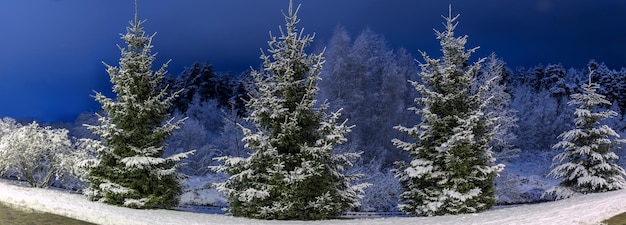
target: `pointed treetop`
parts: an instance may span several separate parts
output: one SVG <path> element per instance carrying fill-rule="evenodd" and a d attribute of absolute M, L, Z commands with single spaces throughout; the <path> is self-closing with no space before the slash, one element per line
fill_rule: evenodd
<path fill-rule="evenodd" d="M 134 17 L 135 24 L 138 24 L 139 21 L 138 16 L 138 5 L 137 0 L 134 1 L 135 5 L 135 19 Z"/>
<path fill-rule="evenodd" d="M 281 10 L 286 22 L 287 30 L 288 34 L 290 32 L 296 33 L 297 32 L 295 26 L 295 25 L 299 24 L 300 20 L 298 19 L 297 15 L 299 11 L 301 4 L 300 5 L 299 3 L 294 12 L 293 7 L 293 2 L 294 1 L 290 0 L 288 12 L 286 15 L 285 12 Z M 285 35 L 281 27 L 282 26 L 279 26 L 281 34 L 281 35 L 285 36 Z M 300 33 L 301 36 L 302 35 L 304 29 L 302 29 Z M 270 37 L 272 36 L 270 30 Z M 297 38 L 303 38 L 300 36 L 300 37 Z"/>
<path fill-rule="evenodd" d="M 452 6 L 450 3 L 449 8 L 449 14 L 447 17 L 442 15 L 441 16 L 445 21 L 445 23 L 442 23 L 446 29 L 448 35 L 446 36 L 451 37 L 455 36 L 454 35 L 453 29 L 454 31 L 458 24 L 458 22 L 456 21 L 460 16 L 460 14 L 455 15 L 457 16 L 452 17 Z M 436 32 L 438 33 L 439 32 L 435 29 Z"/>
<path fill-rule="evenodd" d="M 290 0 L 288 12 L 288 14 L 285 14 L 283 11 L 283 15 L 288 18 L 295 17 L 297 16 L 297 14 L 299 11 L 301 4 L 298 4 L 297 8 L 296 9 L 294 13 L 293 8 L 293 0 Z"/>

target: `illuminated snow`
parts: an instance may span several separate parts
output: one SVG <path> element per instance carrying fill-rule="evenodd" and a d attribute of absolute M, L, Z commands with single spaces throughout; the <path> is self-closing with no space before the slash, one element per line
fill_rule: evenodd
<path fill-rule="evenodd" d="M 21 187 L 4 180 L 0 180 L 0 201 L 15 207 L 35 209 L 39 211 L 48 212 L 91 222 L 101 224 L 124 224 L 128 225 L 141 224 L 164 224 L 183 224 L 187 225 L 200 224 L 210 224 L 230 225 L 235 224 L 266 225 L 275 224 L 298 225 L 302 224 L 325 225 L 335 224 L 344 225 L 356 224 L 363 225 L 431 224 L 451 225 L 466 224 L 521 224 L 525 225 L 536 224 L 597 224 L 606 219 L 623 212 L 626 208 L 626 190 L 580 196 L 558 201 L 494 209 L 482 213 L 451 216 L 425 217 L 406 217 L 342 220 L 333 220 L 309 222 L 299 221 L 273 221 L 253 220 L 222 215 L 186 212 L 170 210 L 139 210 L 113 206 L 87 200 L 83 195 L 75 194 L 55 190 Z"/>

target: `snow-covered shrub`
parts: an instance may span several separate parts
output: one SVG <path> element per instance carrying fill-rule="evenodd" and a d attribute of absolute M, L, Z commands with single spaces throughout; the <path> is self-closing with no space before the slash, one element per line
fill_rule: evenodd
<path fill-rule="evenodd" d="M 80 172 L 76 168 L 77 162 L 81 160 L 83 156 L 80 152 L 74 151 L 73 146 L 68 136 L 68 131 L 64 129 L 53 129 L 49 127 L 41 127 L 36 122 L 23 126 L 7 124 L 5 119 L 2 128 L 11 127 L 12 131 L 4 134 L 0 137 L 0 170 L 27 182 L 34 187 L 47 187 L 57 180 L 61 182 L 65 179 L 70 179 L 66 176 L 79 176 Z"/>
<path fill-rule="evenodd" d="M 0 137 L 13 132 L 18 128 L 22 126 L 21 125 L 17 123 L 14 119 L 6 117 L 1 119 L 0 120 Z"/>
<path fill-rule="evenodd" d="M 371 184 L 366 190 L 361 200 L 361 206 L 356 210 L 368 212 L 394 212 L 399 211 L 398 207 L 399 197 L 402 192 L 402 189 L 398 180 L 390 168 L 382 168 L 382 161 L 373 158 L 370 162 L 364 162 L 363 160 L 359 160 L 355 165 L 348 170 L 347 173 L 356 173 L 365 175 L 364 176 L 361 181 Z"/>
<path fill-rule="evenodd" d="M 14 133 L 16 132 L 19 127 L 21 127 L 21 125 L 17 123 L 14 119 L 6 117 L 1 119 L 0 120 L 0 139 L 9 134 Z M 7 176 L 9 175 L 7 170 L 10 169 L 6 166 L 9 162 L 7 161 L 9 157 L 0 157 L 0 176 Z M 7 150 L 0 150 L 0 156 L 4 154 L 10 154 L 8 153 L 14 154 L 7 149 Z"/>

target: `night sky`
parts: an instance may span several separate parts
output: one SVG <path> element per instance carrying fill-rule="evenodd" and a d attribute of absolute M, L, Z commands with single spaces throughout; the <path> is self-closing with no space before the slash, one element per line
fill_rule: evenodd
<path fill-rule="evenodd" d="M 468 47 L 481 46 L 476 55 L 485 56 L 494 52 L 504 59 L 511 68 L 561 62 L 566 67 L 584 68 L 590 58 L 605 62 L 611 68 L 626 67 L 626 1 L 615 0 L 476 0 L 439 1 L 427 0 L 295 0 L 294 4 L 303 4 L 299 15 L 306 33 L 316 32 L 316 41 L 320 43 L 328 39 L 337 25 L 344 25 L 354 37 L 367 26 L 385 36 L 391 48 L 403 47 L 416 56 L 420 49 L 435 57 L 439 56 L 439 48 L 433 29 L 443 30 L 441 14 L 447 14 L 449 4 L 453 5 L 453 14 L 461 14 L 457 35 L 469 35 Z M 79 112 L 99 110 L 99 106 L 91 96 L 94 91 L 110 93 L 109 77 L 102 62 L 117 65 L 120 55 L 116 44 L 125 45 L 119 37 L 134 15 L 134 0 L 1 0 L 0 5 L 0 117 L 26 118 L 48 121 L 73 121 Z M 285 24 L 280 10 L 287 10 L 289 0 L 139 0 L 139 14 L 141 19 L 148 19 L 145 28 L 148 33 L 158 32 L 153 41 L 158 56 L 154 69 L 171 58 L 169 72 L 176 75 L 195 62 L 212 62 L 216 71 L 236 73 L 260 65 L 260 49 L 266 49 L 270 31 L 278 35 L 278 26 Z"/>

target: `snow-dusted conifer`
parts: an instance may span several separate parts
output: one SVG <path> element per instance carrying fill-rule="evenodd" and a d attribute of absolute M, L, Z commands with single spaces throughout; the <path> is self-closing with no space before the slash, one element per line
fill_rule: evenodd
<path fill-rule="evenodd" d="M 562 179 L 560 184 L 550 189 L 545 193 L 559 199 L 568 198 L 574 195 L 608 191 L 622 189 L 626 186 L 625 176 L 626 172 L 616 163 L 619 158 L 613 151 L 626 141 L 610 127 L 601 123 L 605 119 L 614 117 L 618 114 L 611 110 L 600 110 L 601 105 L 607 106 L 612 104 L 605 97 L 597 92 L 599 84 L 590 82 L 583 85 L 583 93 L 571 94 L 572 100 L 567 104 L 580 106 L 575 110 L 575 128 L 560 135 L 561 141 L 554 145 L 553 149 L 563 149 L 563 152 L 554 157 L 554 167 L 549 176 Z"/>
<path fill-rule="evenodd" d="M 214 168 L 218 171 L 225 172 L 231 176 L 226 182 L 218 185 L 218 189 L 228 197 L 231 206 L 230 211 L 234 216 L 241 216 L 266 219 L 287 219 L 312 220 L 333 218 L 351 207 L 356 207 L 364 185 L 352 184 L 357 177 L 344 175 L 344 168 L 360 155 L 352 153 L 333 154 L 333 147 L 346 141 L 345 135 L 352 128 L 339 120 L 340 113 L 336 112 L 329 115 L 323 111 L 328 107 L 326 103 L 316 107 L 316 97 L 318 90 L 319 73 L 322 68 L 323 60 L 322 54 L 308 55 L 304 50 L 313 40 L 313 36 L 305 35 L 295 27 L 299 21 L 297 14 L 299 7 L 294 10 L 290 1 L 289 10 L 285 16 L 286 26 L 279 37 L 271 36 L 268 50 L 271 55 L 262 54 L 264 70 L 252 72 L 257 88 L 256 93 L 247 104 L 250 114 L 248 121 L 254 125 L 254 129 L 243 128 L 245 145 L 253 153 L 243 157 L 223 157 L 219 159 L 225 164 Z"/>
<path fill-rule="evenodd" d="M 496 201 L 494 193 L 495 189 L 493 181 L 503 165 L 496 165 L 489 145 L 492 134 L 488 128 L 493 121 L 486 118 L 483 113 L 488 102 L 482 101 L 481 94 L 486 91 L 488 85 L 479 88 L 478 92 L 472 92 L 472 86 L 479 71 L 481 60 L 473 64 L 468 63 L 470 56 L 477 48 L 466 50 L 464 46 L 468 36 L 454 37 L 458 16 L 451 17 L 451 8 L 449 16 L 445 18 L 445 32 L 436 32 L 442 48 L 443 59 L 432 59 L 426 53 L 422 52 L 425 63 L 420 64 L 421 70 L 420 76 L 424 84 L 412 81 L 413 86 L 420 92 L 421 96 L 415 100 L 419 107 L 410 108 L 422 117 L 422 122 L 414 127 L 396 126 L 399 130 L 406 133 L 417 141 L 413 143 L 394 139 L 394 144 L 399 148 L 409 153 L 412 158 L 410 162 L 398 162 L 399 169 L 395 170 L 404 190 L 400 197 L 402 202 L 398 207 L 409 214 L 428 216 L 449 214 L 472 213 L 488 209 L 494 205 Z"/>
<path fill-rule="evenodd" d="M 168 95 L 166 88 L 162 88 L 162 81 L 166 72 L 164 64 L 157 72 L 151 70 L 155 55 L 151 53 L 153 36 L 146 36 L 142 26 L 145 21 L 140 21 L 136 12 L 134 20 L 121 37 L 127 44 L 126 48 L 120 47 L 121 55 L 119 67 L 106 65 L 116 98 L 109 98 L 98 92 L 95 97 L 107 114 L 99 116 L 100 126 L 87 125 L 95 134 L 100 136 L 100 140 L 92 140 L 91 146 L 95 149 L 98 155 L 97 159 L 90 162 L 88 182 L 90 186 L 85 192 L 91 199 L 113 204 L 136 208 L 167 208 L 177 205 L 181 189 L 177 172 L 177 163 L 192 152 L 186 152 L 163 158 L 164 142 L 183 121 L 165 120 L 169 116 L 167 112 L 177 94 Z"/>
<path fill-rule="evenodd" d="M 516 114 L 517 112 L 510 107 L 511 96 L 508 92 L 507 85 L 504 80 L 508 72 L 502 59 L 498 58 L 494 52 L 486 59 L 484 67 L 481 68 L 476 84 L 476 88 L 481 85 L 491 85 L 487 92 L 483 92 L 482 96 L 484 100 L 490 100 L 484 112 L 486 116 L 494 121 L 493 125 L 489 128 L 493 130 L 492 141 L 490 145 L 493 149 L 494 154 L 498 160 L 516 158 L 520 150 L 514 146 L 517 137 L 512 130 L 518 127 L 517 122 L 519 120 Z"/>

